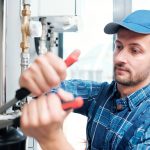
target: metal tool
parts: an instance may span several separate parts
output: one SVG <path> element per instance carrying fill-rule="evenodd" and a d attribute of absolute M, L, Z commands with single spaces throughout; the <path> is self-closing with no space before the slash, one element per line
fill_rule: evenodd
<path fill-rule="evenodd" d="M 14 98 L 2 106 L 0 108 L 0 114 L 4 113 L 6 110 L 14 105 L 19 101 L 20 101 L 25 98 L 31 93 L 28 89 L 24 88 L 22 88 L 16 91 L 16 93 L 15 98 Z M 72 101 L 64 103 L 62 103 L 62 108 L 65 110 L 72 109 L 70 108 L 75 109 L 80 108 L 83 104 L 83 99 L 80 97 L 75 98 L 73 101 Z M 77 61 L 80 54 L 80 51 L 78 50 L 73 51 L 67 58 L 66 58 L 64 62 L 65 62 L 68 68 L 70 66 Z M 12 125 L 15 121 L 15 119 L 10 117 L 11 118 L 7 120 L 3 119 L 5 120 L 0 120 L 1 124 L 0 122 L 0 128 L 2 128 L 6 126 L 7 125 Z M 18 118 L 17 116 L 16 118 Z"/>

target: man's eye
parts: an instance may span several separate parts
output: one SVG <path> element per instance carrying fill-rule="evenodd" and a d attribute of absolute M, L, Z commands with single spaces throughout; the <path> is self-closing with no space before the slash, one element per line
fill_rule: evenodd
<path fill-rule="evenodd" d="M 131 49 L 132 53 L 136 54 L 140 52 L 141 51 L 137 48 L 133 48 Z"/>
<path fill-rule="evenodd" d="M 118 49 L 122 49 L 122 46 L 120 45 L 116 45 L 115 48 Z"/>

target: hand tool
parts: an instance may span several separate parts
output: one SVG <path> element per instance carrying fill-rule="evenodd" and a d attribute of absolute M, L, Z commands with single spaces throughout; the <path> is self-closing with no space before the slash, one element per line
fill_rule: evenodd
<path fill-rule="evenodd" d="M 16 93 L 15 98 L 14 98 L 2 106 L 0 108 L 0 114 L 5 112 L 8 108 L 12 106 L 17 102 L 25 98 L 31 93 L 28 89 L 24 88 L 20 88 L 20 89 L 16 91 Z M 76 109 L 82 106 L 83 105 L 83 101 L 81 97 L 79 97 L 75 98 L 73 101 L 67 102 L 62 104 L 62 108 L 65 110 L 69 109 L 71 108 Z M 64 62 L 66 63 L 67 67 L 69 67 L 78 60 L 79 54 L 80 56 L 80 51 L 78 50 L 74 50 L 65 60 Z"/>

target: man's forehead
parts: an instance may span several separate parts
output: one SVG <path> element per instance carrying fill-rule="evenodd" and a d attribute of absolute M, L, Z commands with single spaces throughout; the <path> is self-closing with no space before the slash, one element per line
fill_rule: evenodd
<path fill-rule="evenodd" d="M 137 33 L 125 28 L 120 28 L 117 33 L 117 36 L 120 36 L 125 34 L 126 35 L 130 34 L 131 35 L 138 36 L 142 36 L 143 35 L 144 37 L 144 34 Z"/>
<path fill-rule="evenodd" d="M 150 40 L 150 34 L 143 34 L 134 32 L 130 30 L 124 28 L 120 28 L 118 32 L 117 33 L 116 39 L 134 39 L 132 40 L 137 39 L 141 39 L 139 40 L 143 39 L 146 40 Z"/>

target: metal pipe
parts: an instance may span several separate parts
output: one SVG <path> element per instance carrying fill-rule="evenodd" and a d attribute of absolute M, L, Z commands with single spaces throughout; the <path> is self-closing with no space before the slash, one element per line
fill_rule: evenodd
<path fill-rule="evenodd" d="M 47 24 L 46 17 L 44 17 L 40 18 L 40 19 L 42 26 L 42 34 L 40 38 L 39 45 L 39 54 L 43 54 L 47 52 L 46 42 L 47 38 L 46 40 L 47 36 Z"/>
<path fill-rule="evenodd" d="M 31 1 L 30 3 L 30 0 L 23 0 L 23 5 L 27 5 L 26 4 L 30 5 Z"/>
<path fill-rule="evenodd" d="M 6 32 L 5 34 L 6 30 L 5 28 L 6 26 L 6 1 L 4 0 L 0 0 L 0 24 L 1 22 L 0 31 L 0 70 L 1 68 L 0 75 L 0 106 L 4 105 L 6 101 L 6 91 L 5 93 L 6 89 L 6 70 L 5 66 L 6 61 L 5 44 L 5 36 Z"/>
<path fill-rule="evenodd" d="M 28 68 L 30 59 L 29 48 L 30 47 L 29 44 L 29 38 L 30 34 L 29 29 L 29 21 L 31 13 L 30 9 L 30 5 L 28 4 L 24 4 L 23 7 L 22 14 L 23 18 L 23 22 L 21 27 L 22 35 L 22 41 L 20 45 L 21 49 L 22 47 L 21 60 L 21 72 L 22 72 L 26 69 Z"/>

